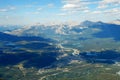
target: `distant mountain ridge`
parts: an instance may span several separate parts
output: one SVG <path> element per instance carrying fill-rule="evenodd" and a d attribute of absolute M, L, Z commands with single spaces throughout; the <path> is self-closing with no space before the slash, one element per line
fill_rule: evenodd
<path fill-rule="evenodd" d="M 84 32 L 83 31 L 95 29 L 97 30 L 101 30 L 101 32 L 97 31 L 99 32 L 95 34 L 93 34 L 93 36 L 101 38 L 104 38 L 109 37 L 107 38 L 111 37 L 109 38 L 113 37 L 116 40 L 120 40 L 119 36 L 118 36 L 120 29 L 120 25 L 109 23 L 105 23 L 100 21 L 96 22 L 94 22 L 86 20 L 86 21 L 83 22 L 78 25 L 74 25 L 74 26 L 64 24 L 58 25 L 47 26 L 43 25 L 37 25 L 26 27 L 19 29 L 14 30 L 10 32 L 8 32 L 9 34 L 21 36 L 37 36 L 35 37 L 42 36 L 48 38 L 52 38 L 57 37 L 61 35 L 65 36 L 70 35 L 80 35 Z"/>
<path fill-rule="evenodd" d="M 0 32 L 0 41 L 49 41 L 47 42 L 52 41 L 50 39 L 46 39 L 39 36 L 40 37 L 33 37 L 35 36 L 31 37 L 27 37 L 23 36 L 21 37 L 17 36 L 4 33 Z"/>

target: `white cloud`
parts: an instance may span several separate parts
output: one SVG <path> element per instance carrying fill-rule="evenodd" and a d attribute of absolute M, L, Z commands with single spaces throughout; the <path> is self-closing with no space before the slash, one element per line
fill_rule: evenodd
<path fill-rule="evenodd" d="M 111 9 L 99 10 L 91 12 L 93 14 L 98 14 L 111 15 L 117 15 L 115 14 L 120 15 L 120 8 L 113 8 Z"/>
<path fill-rule="evenodd" d="M 54 4 L 53 3 L 49 3 L 47 6 L 50 8 L 53 8 L 54 6 Z"/>
<path fill-rule="evenodd" d="M 86 10 L 88 9 L 87 4 L 84 4 L 86 3 L 80 0 L 63 0 L 63 4 L 64 4 L 62 7 L 63 12 L 64 11 L 75 12 Z"/>
<path fill-rule="evenodd" d="M 63 7 L 63 9 L 66 9 L 64 10 L 69 9 L 79 7 L 77 5 L 73 4 L 65 4 Z"/>
<path fill-rule="evenodd" d="M 13 6 L 9 6 L 6 8 L 2 8 L 1 7 L 0 12 L 6 12 L 11 11 L 16 9 L 17 8 Z"/>
<path fill-rule="evenodd" d="M 64 13 L 61 13 L 56 15 L 60 16 L 66 16 L 68 14 Z"/>
<path fill-rule="evenodd" d="M 82 13 L 86 12 L 84 13 L 90 12 L 90 7 L 88 6 L 97 4 L 101 1 L 97 0 L 99 1 L 95 0 L 97 1 L 89 0 L 62 0 L 63 6 L 62 5 L 62 10 L 68 12 L 68 11 L 71 12 L 78 12 Z"/>
<path fill-rule="evenodd" d="M 31 13 L 34 14 L 36 15 L 41 13 L 38 11 Z"/>
<path fill-rule="evenodd" d="M 114 6 L 119 6 L 120 4 L 120 0 L 103 0 L 99 2 L 99 4 L 98 8 L 104 8 L 102 9 L 107 8 L 111 6 L 113 7 Z"/>
<path fill-rule="evenodd" d="M 62 0 L 63 3 L 71 3 L 75 4 L 80 2 L 82 0 Z"/>
<path fill-rule="evenodd" d="M 62 10 L 67 11 L 73 12 L 85 10 L 88 8 L 86 6 L 82 7 L 84 6 L 77 4 L 68 4 L 70 3 L 66 4 L 62 7 Z"/>
<path fill-rule="evenodd" d="M 40 7 L 36 9 L 39 11 L 43 9 Z"/>
<path fill-rule="evenodd" d="M 62 16 L 67 15 L 65 16 L 70 15 L 75 15 L 76 13 L 76 15 L 80 14 L 91 15 L 91 16 L 96 15 L 103 15 L 101 14 L 108 15 L 108 14 L 111 15 L 116 14 L 120 14 L 120 7 L 117 6 L 120 6 L 120 0 L 62 0 L 62 3 L 63 5 L 61 9 L 62 9 L 63 14 L 58 14 L 60 15 L 64 15 Z"/>
<path fill-rule="evenodd" d="M 118 8 L 112 8 L 114 9 L 105 10 L 104 13 L 113 14 L 119 14 L 120 16 L 120 9 Z"/>
<path fill-rule="evenodd" d="M 106 5 L 102 4 L 98 6 L 99 9 L 103 9 L 108 7 L 108 5 Z"/>
<path fill-rule="evenodd" d="M 9 10 L 15 10 L 16 8 L 17 7 L 11 6 L 10 5 Z"/>
<path fill-rule="evenodd" d="M 9 10 L 7 9 L 0 9 L 0 12 L 7 12 Z"/>
<path fill-rule="evenodd" d="M 120 4 L 120 0 L 102 0 L 102 3 L 105 4 Z"/>
<path fill-rule="evenodd" d="M 91 12 L 89 11 L 91 10 L 85 10 L 82 12 L 87 13 Z"/>
<path fill-rule="evenodd" d="M 101 14 L 103 12 L 101 11 L 94 11 L 91 13 L 96 14 Z"/>

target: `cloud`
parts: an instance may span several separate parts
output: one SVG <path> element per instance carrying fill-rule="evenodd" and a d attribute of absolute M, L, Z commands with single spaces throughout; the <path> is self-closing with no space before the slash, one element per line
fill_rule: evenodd
<path fill-rule="evenodd" d="M 67 16 L 67 14 L 65 13 L 61 13 L 56 15 L 60 16 Z"/>
<path fill-rule="evenodd" d="M 54 7 L 54 4 L 53 3 L 49 3 L 48 5 L 47 3 L 47 7 L 52 8 Z"/>
<path fill-rule="evenodd" d="M 86 0 L 61 0 L 63 5 L 61 7 L 61 13 L 56 15 L 62 16 L 73 15 L 74 13 L 74 15 L 78 13 L 86 13 L 90 11 L 88 7 L 88 4 L 92 4 L 88 1 Z"/>
<path fill-rule="evenodd" d="M 91 10 L 85 10 L 82 12 L 87 13 L 91 12 L 89 11 Z"/>
<path fill-rule="evenodd" d="M 88 9 L 88 8 L 85 3 L 84 1 L 78 0 L 63 0 L 64 5 L 62 6 L 62 10 L 67 11 L 80 11 Z"/>
<path fill-rule="evenodd" d="M 2 8 L 1 7 L 0 12 L 6 12 L 11 11 L 16 9 L 16 7 L 12 6 L 10 6 L 6 8 Z"/>
<path fill-rule="evenodd" d="M 98 8 L 103 8 L 101 9 L 107 8 L 111 6 L 113 7 L 114 6 L 119 6 L 120 4 L 120 0 L 103 0 L 99 2 Z"/>
<path fill-rule="evenodd" d="M 0 8 L 0 12 L 7 12 L 9 10 L 7 9 L 3 9 L 5 8 L 1 9 Z"/>
<path fill-rule="evenodd" d="M 104 13 L 113 14 L 119 14 L 120 16 L 120 8 L 115 8 L 111 9 L 104 11 Z"/>
<path fill-rule="evenodd" d="M 41 12 L 37 11 L 32 13 L 30 13 L 36 15 L 41 14 L 39 13 Z"/>
<path fill-rule="evenodd" d="M 97 10 L 89 13 L 94 14 L 100 15 L 98 14 L 111 15 L 118 15 L 119 17 L 120 13 L 120 8 L 112 8 L 108 9 L 102 10 Z"/>
<path fill-rule="evenodd" d="M 118 7 L 120 4 L 120 0 L 61 0 L 63 5 L 62 4 L 61 10 L 62 10 L 60 14 L 57 15 L 62 16 L 71 16 L 69 15 L 73 16 L 77 15 L 81 17 L 81 15 L 88 16 L 88 14 L 90 18 L 91 17 L 94 15 L 94 17 L 101 16 L 103 15 L 106 16 L 118 14 L 120 14 L 120 9 Z"/>
<path fill-rule="evenodd" d="M 66 11 L 68 13 L 72 13 L 70 14 L 74 13 L 72 14 L 77 13 L 81 13 L 79 14 L 84 13 L 89 13 L 91 11 L 91 7 L 89 7 L 97 4 L 97 6 L 100 1 L 101 0 L 62 0 L 63 5 L 61 9 L 63 10 L 61 11 Z M 92 8 L 93 9 L 96 7 Z"/>
<path fill-rule="evenodd" d="M 40 7 L 36 9 L 39 11 L 43 9 Z"/>
<path fill-rule="evenodd" d="M 92 14 L 101 14 L 103 12 L 101 11 L 93 11 Z"/>
<path fill-rule="evenodd" d="M 73 4 L 67 4 L 63 6 L 63 9 L 69 9 L 79 7 L 77 5 Z"/>
<path fill-rule="evenodd" d="M 111 9 L 107 9 L 100 11 L 102 10 L 99 10 L 91 12 L 91 14 L 96 14 L 97 15 L 102 14 L 107 15 L 116 16 L 114 15 L 120 16 L 120 8 L 113 8 Z"/>
<path fill-rule="evenodd" d="M 106 5 L 102 4 L 98 6 L 99 9 L 103 9 L 108 7 L 108 5 Z"/>
<path fill-rule="evenodd" d="M 15 10 L 16 8 L 17 7 L 11 6 L 10 5 L 9 10 Z"/>
<path fill-rule="evenodd" d="M 102 0 L 101 2 L 104 4 L 120 4 L 120 0 Z"/>

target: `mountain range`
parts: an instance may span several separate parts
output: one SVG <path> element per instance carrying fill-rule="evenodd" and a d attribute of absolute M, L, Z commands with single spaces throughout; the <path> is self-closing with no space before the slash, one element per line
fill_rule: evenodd
<path fill-rule="evenodd" d="M 96 79 L 95 75 L 101 78 L 100 80 L 104 80 L 100 75 L 99 71 L 103 73 L 102 74 L 106 75 L 110 75 L 111 79 L 110 80 L 115 76 L 117 76 L 117 78 L 120 78 L 117 71 L 115 70 L 119 70 L 120 60 L 120 25 L 117 24 L 101 22 L 101 21 L 96 22 L 88 21 L 88 20 L 79 24 L 73 25 L 66 24 L 54 25 L 40 25 L 40 24 L 29 26 L 10 26 L 4 27 L 6 26 L 0 26 L 0 80 L 1 78 L 4 80 L 8 79 L 15 80 L 43 80 L 47 79 L 54 80 L 88 80 L 90 76 L 95 77 L 90 79 L 96 80 Z M 17 76 L 12 76 L 15 75 Z M 66 77 L 68 78 L 63 78 Z"/>

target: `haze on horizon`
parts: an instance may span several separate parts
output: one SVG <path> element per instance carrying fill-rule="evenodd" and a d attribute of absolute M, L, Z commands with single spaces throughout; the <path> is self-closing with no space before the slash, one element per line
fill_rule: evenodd
<path fill-rule="evenodd" d="M 86 20 L 96 21 L 100 21 L 109 22 L 118 19 L 120 19 L 120 0 L 0 0 L 0 25 L 6 25 L 10 24 L 15 25 L 25 25 L 39 23 L 45 24 L 48 23 L 55 23 L 72 22 L 80 22 Z"/>

